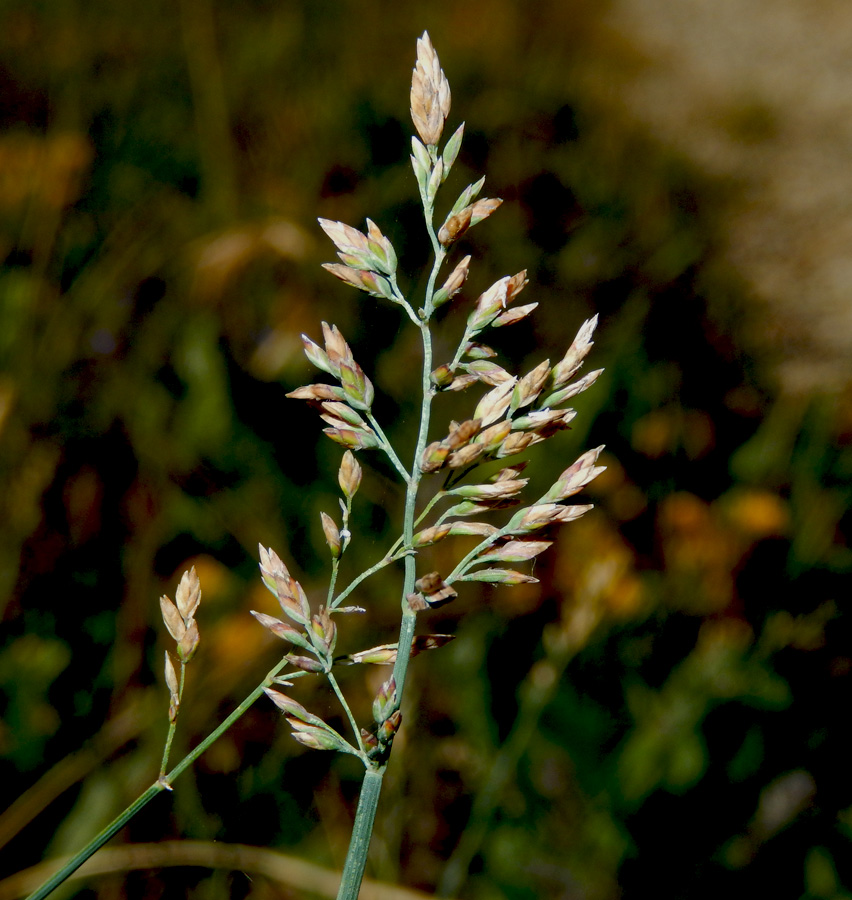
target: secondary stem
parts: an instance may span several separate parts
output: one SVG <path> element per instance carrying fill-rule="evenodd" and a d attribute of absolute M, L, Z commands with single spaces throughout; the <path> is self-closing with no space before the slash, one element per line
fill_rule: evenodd
<path fill-rule="evenodd" d="M 29 900 L 42 900 L 64 881 L 127 824 L 139 811 L 164 790 L 171 790 L 171 785 L 206 749 L 238 720 L 264 692 L 264 688 L 270 686 L 274 677 L 288 664 L 285 658 L 270 671 L 264 679 L 219 726 L 166 775 L 161 777 L 155 782 L 62 867 L 26 899 Z"/>

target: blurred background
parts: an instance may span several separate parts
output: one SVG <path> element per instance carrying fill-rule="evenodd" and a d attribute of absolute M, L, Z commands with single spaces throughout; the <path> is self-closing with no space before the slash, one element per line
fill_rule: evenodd
<path fill-rule="evenodd" d="M 461 308 L 498 277 L 527 267 L 536 314 L 493 341 L 517 368 L 561 357 L 585 317 L 602 317 L 590 366 L 607 372 L 578 402 L 574 429 L 529 453 L 534 487 L 545 488 L 584 449 L 605 442 L 607 471 L 588 491 L 597 511 L 566 528 L 535 568 L 539 586 L 465 588 L 453 604 L 423 616 L 420 631 L 456 634 L 452 645 L 417 658 L 374 837 L 369 874 L 387 883 L 472 899 L 750 896 L 843 898 L 852 890 L 849 741 L 841 735 L 849 711 L 852 428 L 852 308 L 848 296 L 852 128 L 852 14 L 840 0 L 540 0 L 476 0 L 454 4 L 342 0 L 123 2 L 95 0 L 0 0 L 0 811 L 0 877 L 78 848 L 154 780 L 166 734 L 168 699 L 160 670 L 168 641 L 157 602 L 193 563 L 202 577 L 201 648 L 190 668 L 174 758 L 210 731 L 264 676 L 283 649 L 247 612 L 276 610 L 257 577 L 257 542 L 276 548 L 318 603 L 329 572 L 318 512 L 335 513 L 340 449 L 322 436 L 316 414 L 283 394 L 315 379 L 297 335 L 320 337 L 320 319 L 337 323 L 381 395 L 377 414 L 409 453 L 418 343 L 394 308 L 345 287 L 318 267 L 334 257 L 317 215 L 360 226 L 369 215 L 395 243 L 414 291 L 427 256 L 409 158 L 408 92 L 417 36 L 428 28 L 454 92 L 450 126 L 468 122 L 461 158 L 444 192 L 446 204 L 481 173 L 505 205 L 460 248 L 475 258 Z M 113 845 L 184 838 L 208 842 L 212 861 L 227 844 L 259 845 L 333 869 L 342 867 L 360 779 L 358 762 L 299 747 L 271 703 L 261 701 Z M 121 865 L 116 873 L 64 888 L 64 897 L 309 897 L 315 894 L 219 860 L 219 869 Z M 367 473 L 354 516 L 349 578 L 384 554 L 402 495 L 391 469 L 362 452 Z M 340 653 L 395 640 L 400 572 L 370 579 L 353 597 L 368 613 L 343 621 Z M 351 667 L 342 679 L 361 722 L 387 669 Z M 312 711 L 339 723 L 339 710 L 324 686 L 304 680 L 292 692 Z M 470 411 L 465 394 L 437 407 L 438 428 Z M 449 354 L 465 316 L 447 312 L 438 346 Z M 441 569 L 464 548 L 444 543 L 428 559 Z"/>

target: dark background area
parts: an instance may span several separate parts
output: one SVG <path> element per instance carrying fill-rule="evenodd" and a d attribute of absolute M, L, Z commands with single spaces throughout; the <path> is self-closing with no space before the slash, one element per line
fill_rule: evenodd
<path fill-rule="evenodd" d="M 202 577 L 201 648 L 190 669 L 174 758 L 210 731 L 260 680 L 282 652 L 247 611 L 276 612 L 257 575 L 257 543 L 275 548 L 319 603 L 329 574 L 319 512 L 335 513 L 340 449 L 322 436 L 316 414 L 283 394 L 317 378 L 301 352 L 300 331 L 319 341 L 321 320 L 337 323 L 378 390 L 377 415 L 410 456 L 419 344 L 395 308 L 347 288 L 319 268 L 334 257 L 316 216 L 360 226 L 369 215 L 393 241 L 413 292 L 429 255 L 409 162 L 408 92 L 417 36 L 428 27 L 454 92 L 449 127 L 467 121 L 465 142 L 443 202 L 480 176 L 505 205 L 463 241 L 473 260 L 469 285 L 441 321 L 438 349 L 450 354 L 472 300 L 498 277 L 527 267 L 536 314 L 492 342 L 519 372 L 562 355 L 585 318 L 601 315 L 589 368 L 607 367 L 597 385 L 577 399 L 573 429 L 528 453 L 533 486 L 544 489 L 583 450 L 604 442 L 607 471 L 589 490 L 597 510 L 567 527 L 534 568 L 541 584 L 511 588 L 466 586 L 454 604 L 424 615 L 421 631 L 455 633 L 453 644 L 416 660 L 374 839 L 370 874 L 389 883 L 475 899 L 772 896 L 846 898 L 852 805 L 845 726 L 850 678 L 848 595 L 852 416 L 848 393 L 784 393 L 772 373 L 772 346 L 752 344 L 765 311 L 721 258 L 727 199 L 737 192 L 618 115 L 611 97 L 628 51 L 600 38 L 597 4 L 578 2 L 436 4 L 331 2 L 3 3 L 0 9 L 0 804 L 0 873 L 5 877 L 50 856 L 73 852 L 155 779 L 168 719 L 161 655 L 170 646 L 157 603 L 192 563 Z M 177 783 L 174 795 L 151 804 L 115 842 L 186 839 L 256 845 L 341 868 L 360 778 L 358 762 L 300 747 L 269 702 L 261 701 Z M 174 867 L 94 879 L 64 896 L 303 896 L 257 876 Z M 374 562 L 392 541 L 402 493 L 391 469 L 364 451 L 365 481 L 355 506 L 349 577 Z M 353 597 L 368 613 L 343 625 L 341 653 L 396 639 L 400 571 L 370 579 Z M 362 721 L 387 670 L 352 667 L 341 678 Z M 341 721 L 330 691 L 306 679 L 291 691 L 313 712 Z M 465 394 L 438 406 L 438 429 L 471 411 Z M 613 82 L 587 78 L 590 57 L 611 59 Z M 461 545 L 444 543 L 429 558 L 450 569 Z M 509 773 L 493 805 L 482 801 L 501 766 Z"/>

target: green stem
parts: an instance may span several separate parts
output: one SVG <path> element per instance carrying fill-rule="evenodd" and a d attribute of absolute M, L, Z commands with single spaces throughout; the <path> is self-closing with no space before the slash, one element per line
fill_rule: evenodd
<path fill-rule="evenodd" d="M 409 474 L 400 460 L 380 425 L 371 412 L 367 409 L 366 414 L 369 422 L 382 444 L 382 448 L 406 484 L 409 482 L 410 478 Z"/>
<path fill-rule="evenodd" d="M 424 202 L 427 226 L 435 251 L 435 259 L 427 286 L 422 322 L 418 321 L 423 345 L 422 374 L 421 378 L 422 390 L 420 425 L 410 475 L 406 480 L 406 495 L 403 525 L 403 546 L 412 547 L 418 491 L 422 475 L 419 464 L 427 442 L 434 391 L 430 380 L 433 358 L 431 334 L 429 327 L 435 283 L 445 252 L 437 242 L 432 224 L 432 207 Z M 365 865 L 379 798 L 384 767 L 368 769 L 365 775 L 337 900 L 357 900 Z M 393 674 L 399 705 L 402 701 L 416 622 L 416 614 L 410 607 L 406 599 L 413 591 L 416 578 L 416 562 L 413 554 L 408 554 L 404 561 L 404 578 L 401 602 L 402 617 Z"/>
<path fill-rule="evenodd" d="M 167 789 L 167 785 L 162 781 L 158 781 L 153 784 L 104 829 L 82 850 L 73 857 L 60 869 L 27 898 L 27 900 L 41 900 L 46 897 L 57 887 L 61 884 L 102 846 L 108 841 L 145 806 L 162 791 Z"/>
<path fill-rule="evenodd" d="M 43 900 L 106 843 L 145 806 L 164 790 L 171 790 L 172 783 L 248 710 L 255 701 L 263 694 L 264 688 L 270 685 L 273 679 L 287 664 L 287 660 L 283 660 L 267 674 L 264 679 L 216 729 L 195 748 L 167 775 L 162 776 L 134 801 L 115 819 L 92 839 L 85 847 L 76 854 L 60 869 L 27 898 L 27 900 Z"/>
<path fill-rule="evenodd" d="M 326 604 L 327 608 L 332 609 L 334 608 L 333 603 L 335 589 L 339 572 L 339 558 L 337 559 L 332 559 L 332 568 L 327 595 Z"/>
<path fill-rule="evenodd" d="M 378 562 L 355 578 L 329 605 L 329 609 L 337 609 L 346 598 L 365 580 L 395 560 L 395 557 L 391 552 Z"/>
<path fill-rule="evenodd" d="M 352 835 L 336 900 L 357 900 L 365 868 L 368 851 L 382 784 L 383 768 L 369 768 L 365 775 L 354 822 Z"/>
<path fill-rule="evenodd" d="M 326 674 L 330 684 L 343 708 L 356 738 L 361 754 L 366 758 L 366 749 L 363 743 L 359 727 L 336 679 L 330 670 Z"/>

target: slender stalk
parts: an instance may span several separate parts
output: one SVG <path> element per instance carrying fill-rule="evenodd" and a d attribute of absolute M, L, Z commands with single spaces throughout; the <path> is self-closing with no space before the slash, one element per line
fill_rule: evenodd
<path fill-rule="evenodd" d="M 335 609 L 339 607 L 346 598 L 365 580 L 388 565 L 395 560 L 396 556 L 390 553 L 355 578 L 329 605 L 330 609 Z"/>
<path fill-rule="evenodd" d="M 400 460 L 380 425 L 373 415 L 370 411 L 366 411 L 367 418 L 371 426 L 376 433 L 382 445 L 382 448 L 402 478 L 404 482 L 408 482 L 409 478 L 409 474 Z"/>
<path fill-rule="evenodd" d="M 329 671 L 326 676 L 343 708 L 357 740 L 358 746 L 362 754 L 366 753 L 359 727 L 334 675 Z"/>

